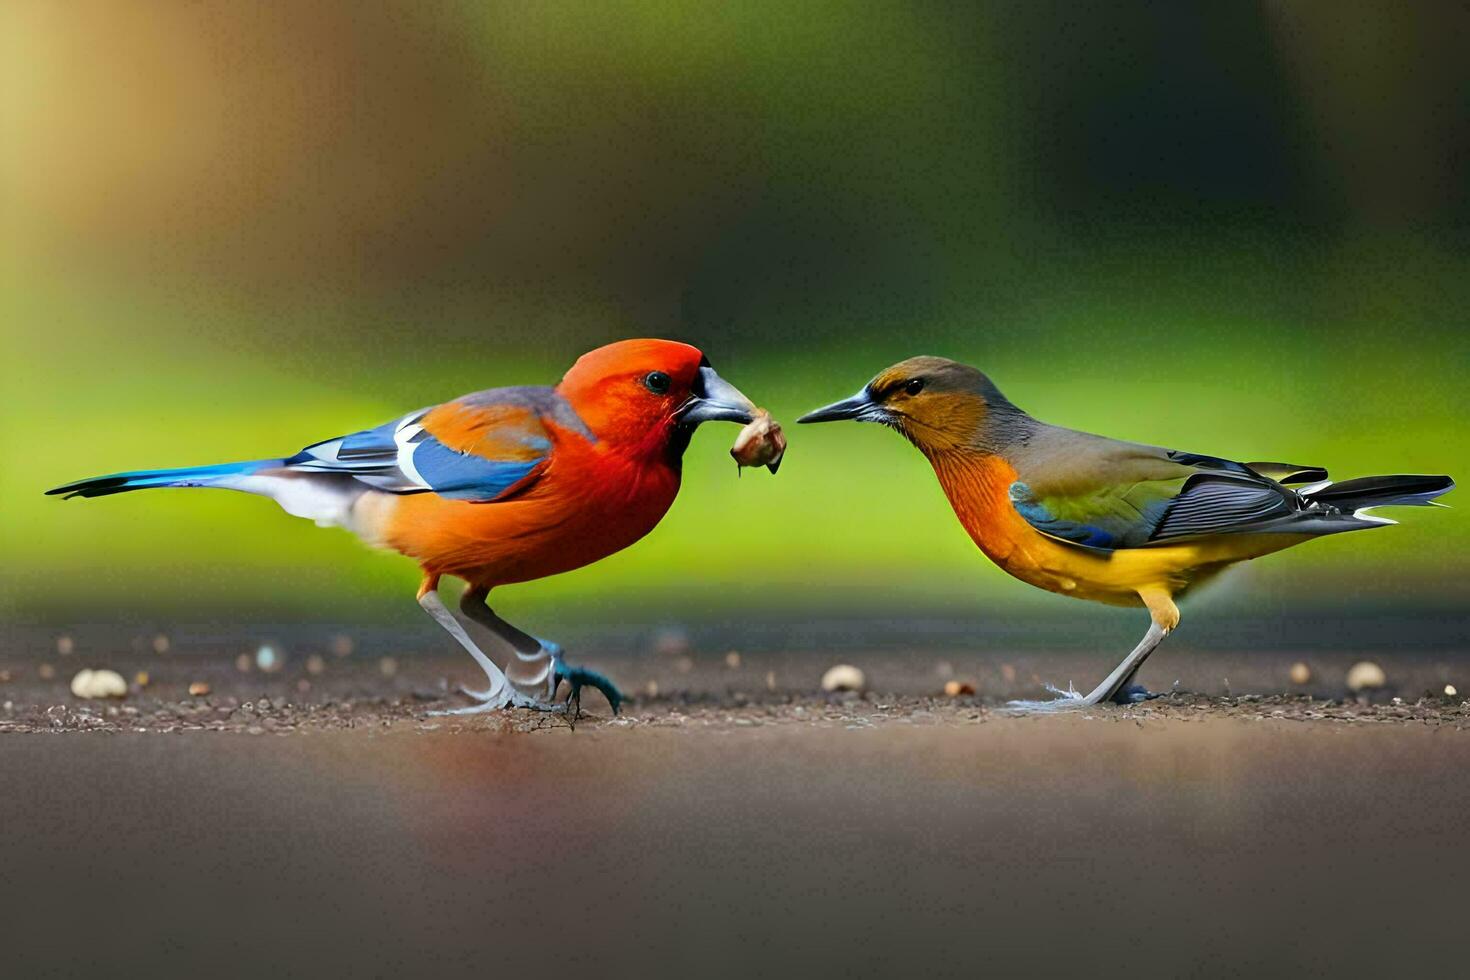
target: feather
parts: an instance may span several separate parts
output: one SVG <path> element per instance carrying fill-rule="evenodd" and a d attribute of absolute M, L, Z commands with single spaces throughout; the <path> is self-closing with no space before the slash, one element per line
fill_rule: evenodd
<path fill-rule="evenodd" d="M 355 500 L 370 489 L 395 494 L 436 493 L 451 499 L 489 503 L 525 486 L 551 455 L 554 439 L 542 419 L 592 441 L 590 433 L 570 405 L 550 388 L 520 387 L 488 390 L 429 409 L 421 409 L 375 427 L 312 444 L 291 457 L 176 469 L 136 471 L 77 481 L 47 492 L 69 496 L 94 497 L 141 489 L 172 487 L 216 487 L 270 496 L 292 515 L 307 517 L 323 524 L 347 524 Z"/>
<path fill-rule="evenodd" d="M 1361 508 L 1389 502 L 1423 502 L 1445 491 L 1444 478 L 1383 478 L 1327 484 L 1325 469 L 1286 463 L 1255 462 L 1247 464 L 1209 455 L 1134 444 L 1036 423 L 1024 444 L 1009 448 L 1019 480 L 1010 488 L 1011 503 L 1025 521 L 1043 534 L 1084 547 L 1106 550 L 1142 547 L 1228 533 L 1285 531 L 1316 535 L 1366 527 L 1383 522 L 1355 515 Z M 1317 481 L 1296 491 L 1284 484 Z"/>
<path fill-rule="evenodd" d="M 1455 482 L 1448 476 L 1390 475 L 1347 480 L 1304 492 L 1313 502 L 1328 504 L 1337 508 L 1358 510 L 1381 506 L 1437 506 L 1433 499 L 1455 489 Z"/>
<path fill-rule="evenodd" d="M 1248 462 L 1243 465 L 1254 473 L 1283 484 L 1308 484 L 1322 481 L 1328 479 L 1328 471 L 1321 467 L 1271 462 Z"/>
<path fill-rule="evenodd" d="M 542 418 L 578 434 L 591 435 L 573 409 L 550 388 L 515 387 L 483 391 L 434 407 L 413 412 L 380 426 L 316 444 L 286 461 L 287 468 L 300 471 L 344 473 L 375 489 L 398 494 L 433 492 L 452 499 L 482 502 L 494 501 L 529 478 L 549 457 L 554 443 Z"/>

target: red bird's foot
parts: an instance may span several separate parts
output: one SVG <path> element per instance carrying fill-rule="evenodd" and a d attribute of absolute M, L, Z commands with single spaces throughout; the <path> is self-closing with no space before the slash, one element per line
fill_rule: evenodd
<path fill-rule="evenodd" d="M 510 705 L 513 699 L 507 694 L 503 693 L 479 692 L 461 686 L 460 691 L 475 700 L 476 704 L 455 708 L 431 711 L 427 713 L 433 717 L 476 714 L 499 710 Z"/>
<path fill-rule="evenodd" d="M 581 713 L 581 691 L 584 686 L 592 687 L 601 692 L 609 703 L 614 715 L 619 714 L 621 706 L 625 699 L 616 686 L 605 676 L 595 671 L 577 667 L 571 667 L 558 660 L 557 667 L 557 679 L 566 681 L 570 687 L 566 702 L 570 716 L 575 720 Z"/>

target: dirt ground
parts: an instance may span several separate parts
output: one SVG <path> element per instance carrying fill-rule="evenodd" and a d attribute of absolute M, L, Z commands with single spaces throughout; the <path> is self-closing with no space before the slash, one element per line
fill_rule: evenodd
<path fill-rule="evenodd" d="M 451 686 L 472 677 L 458 658 L 380 654 L 288 660 L 277 670 L 176 651 L 118 654 L 109 663 L 135 683 L 124 700 L 78 701 L 66 689 L 80 654 L 1 660 L 0 700 L 0 874 L 7 974 L 305 975 L 495 975 L 509 970 L 617 976 L 1124 974 L 1132 976 L 1366 975 L 1407 968 L 1462 972 L 1466 883 L 1460 870 L 1470 821 L 1470 703 L 1442 693 L 1465 663 L 1451 653 L 1384 659 L 1388 685 L 1361 699 L 1345 696 L 1351 653 L 1312 656 L 1309 684 L 1290 683 L 1291 658 L 1216 655 L 1171 661 L 1142 679 L 1180 691 L 1140 705 L 1022 718 L 1005 711 L 1005 698 L 1040 694 L 1039 678 L 1087 683 L 1108 666 L 1092 655 L 851 654 L 877 693 L 820 694 L 818 681 L 831 655 L 708 656 L 668 651 L 598 663 L 636 696 L 618 718 L 591 692 L 580 724 L 541 711 L 435 718 L 430 710 L 464 703 Z M 945 681 L 973 684 L 976 695 L 942 696 Z"/>
<path fill-rule="evenodd" d="M 0 669 L 0 733 L 86 731 L 152 733 L 226 731 L 256 734 L 359 728 L 417 731 L 524 732 L 571 726 L 566 713 L 521 710 L 439 718 L 434 711 L 471 704 L 455 691 L 461 683 L 481 683 L 465 657 L 420 654 L 356 656 L 306 655 L 260 670 L 257 649 L 234 656 L 131 654 L 89 660 L 77 655 L 14 659 Z M 1006 658 L 957 652 L 916 654 L 850 651 L 840 657 L 830 653 L 724 654 L 657 653 L 599 661 L 630 698 L 617 718 L 597 692 L 585 690 L 579 726 L 619 731 L 657 725 L 709 730 L 778 725 L 817 727 L 904 724 L 970 725 L 1008 719 L 1010 698 L 1047 698 L 1047 683 L 1087 689 L 1111 664 L 1096 654 L 1029 653 Z M 1141 676 L 1161 697 L 1134 706 L 1097 708 L 1085 714 L 1100 721 L 1199 720 L 1206 718 L 1278 719 L 1336 724 L 1418 724 L 1455 727 L 1470 724 L 1470 659 L 1447 653 L 1399 656 L 1387 661 L 1383 686 L 1353 692 L 1346 680 L 1359 655 L 1321 653 L 1301 658 L 1246 653 L 1158 657 Z M 109 666 L 130 684 L 126 697 L 90 700 L 74 697 L 67 686 L 78 671 L 89 666 Z M 823 671 L 840 660 L 860 666 L 867 690 L 823 693 Z M 1292 666 L 1307 667 L 1308 677 L 1293 679 Z M 1166 683 L 1169 669 L 1183 676 Z"/>
<path fill-rule="evenodd" d="M 253 735 L 364 729 L 417 732 L 533 733 L 558 728 L 630 731 L 642 728 L 675 728 L 709 733 L 759 727 L 806 728 L 865 728 L 902 725 L 957 726 L 1014 722 L 1020 716 L 1003 702 L 990 703 L 968 696 L 950 698 L 841 694 L 825 696 L 762 693 L 639 698 L 614 717 L 605 702 L 588 692 L 581 713 L 516 709 L 469 716 L 436 716 L 434 710 L 468 704 L 467 698 L 415 696 L 346 697 L 305 700 L 284 692 L 274 696 L 215 695 L 177 700 L 142 698 L 123 704 L 34 703 L 22 705 L 10 700 L 0 716 L 0 733 L 62 733 L 73 732 L 171 734 L 226 732 Z M 1334 725 L 1419 725 L 1470 730 L 1470 700 L 1425 697 L 1408 704 L 1401 699 L 1384 703 L 1318 700 L 1304 695 L 1218 697 L 1173 693 L 1136 705 L 1099 707 L 1075 713 L 1086 720 L 1108 723 L 1195 722 L 1211 719 L 1271 720 Z"/>

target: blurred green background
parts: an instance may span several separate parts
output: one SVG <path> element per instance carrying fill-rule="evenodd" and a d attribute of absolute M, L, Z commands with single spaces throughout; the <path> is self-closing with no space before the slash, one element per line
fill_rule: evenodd
<path fill-rule="evenodd" d="M 168 491 L 62 504 L 41 491 L 69 479 L 119 470 L 271 456 L 481 387 L 554 381 L 582 350 L 623 336 L 670 336 L 699 344 L 723 374 L 783 419 L 849 393 L 886 364 L 914 353 L 942 353 L 982 366 L 1014 401 L 1049 421 L 1193 451 L 1326 465 L 1337 475 L 1466 471 L 1470 300 L 1470 66 L 1466 9 L 1453 4 L 693 3 L 9 2 L 0 20 L 0 620 L 41 625 L 150 616 L 415 621 L 413 566 L 240 494 Z M 507 615 L 609 622 L 621 617 L 1052 615 L 1068 602 L 1022 587 L 988 565 L 959 530 L 921 457 L 891 433 L 868 425 L 795 429 L 781 474 L 737 473 L 726 453 L 735 428 L 708 426 L 695 438 L 677 505 L 648 540 L 594 567 L 506 592 Z M 1400 511 L 1405 527 L 1324 540 L 1240 571 L 1205 600 L 1227 610 L 1396 608 L 1409 618 L 1466 608 L 1470 526 L 1458 511 Z"/>

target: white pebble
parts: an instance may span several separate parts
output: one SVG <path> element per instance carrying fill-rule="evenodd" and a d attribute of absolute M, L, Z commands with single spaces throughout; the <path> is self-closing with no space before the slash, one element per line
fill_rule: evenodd
<path fill-rule="evenodd" d="M 86 699 L 108 698 L 112 697 L 121 698 L 127 695 L 127 683 L 122 676 L 113 671 L 104 669 L 97 670 L 83 669 L 76 674 L 71 682 L 70 689 L 75 697 Z"/>
<path fill-rule="evenodd" d="M 1443 692 L 1445 696 L 1453 697 L 1457 695 L 1457 688 L 1452 684 L 1446 684 L 1444 687 Z"/>
<path fill-rule="evenodd" d="M 259 647 L 255 655 L 255 666 L 263 672 L 273 672 L 283 667 L 284 660 L 281 654 L 272 646 L 267 644 Z"/>
<path fill-rule="evenodd" d="M 1355 664 L 1348 671 L 1346 681 L 1350 690 L 1357 692 L 1365 690 L 1382 688 L 1387 682 L 1386 674 L 1380 666 L 1370 661 L 1363 661 Z"/>
<path fill-rule="evenodd" d="M 864 673 L 857 667 L 846 664 L 838 664 L 826 671 L 821 680 L 821 688 L 827 692 L 854 691 L 863 691 L 866 685 Z"/>
<path fill-rule="evenodd" d="M 1290 669 L 1290 678 L 1292 683 L 1298 685 L 1304 685 L 1310 682 L 1312 675 L 1310 667 L 1305 662 L 1295 662 Z"/>

